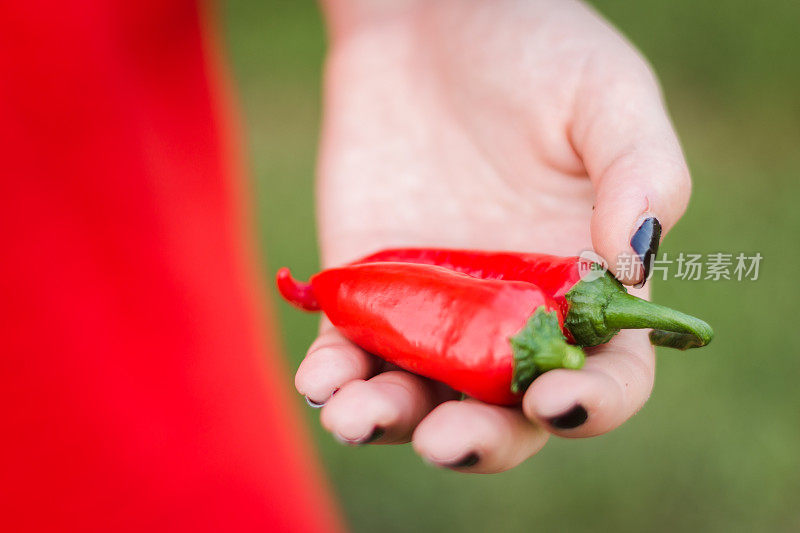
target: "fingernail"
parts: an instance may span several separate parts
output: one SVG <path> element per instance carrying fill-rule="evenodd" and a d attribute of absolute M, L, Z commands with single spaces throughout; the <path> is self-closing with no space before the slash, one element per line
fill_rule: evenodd
<path fill-rule="evenodd" d="M 451 469 L 455 468 L 465 468 L 470 467 L 476 465 L 479 461 L 479 455 L 474 452 L 470 452 L 461 459 L 457 461 L 450 463 L 440 465 Z"/>
<path fill-rule="evenodd" d="M 385 434 L 385 429 L 379 426 L 376 426 L 371 434 L 365 439 L 359 442 L 360 445 L 368 444 L 374 442 L 378 440 Z"/>
<path fill-rule="evenodd" d="M 339 388 L 338 388 L 333 391 L 328 399 L 322 402 L 317 402 L 311 399 L 307 396 L 305 396 L 306 401 L 309 406 L 315 409 L 318 409 L 322 407 L 338 392 Z"/>
<path fill-rule="evenodd" d="M 324 406 L 327 402 L 323 402 L 319 403 L 311 399 L 307 396 L 304 397 L 306 401 L 309 406 L 315 409 L 318 409 Z"/>
<path fill-rule="evenodd" d="M 643 266 L 643 276 L 641 281 L 634 286 L 638 287 L 643 286 L 649 277 L 653 257 L 657 252 L 659 246 L 662 228 L 660 223 L 656 217 L 650 217 L 644 220 L 631 239 L 630 244 L 633 249 L 640 259 Z"/>
<path fill-rule="evenodd" d="M 334 433 L 335 439 L 342 444 L 349 446 L 360 446 L 368 444 L 376 441 L 382 437 L 385 433 L 384 427 L 376 426 L 370 434 L 366 437 L 361 439 L 353 440 L 347 439 L 343 437 L 336 433 Z"/>
<path fill-rule="evenodd" d="M 550 425 L 559 429 L 573 429 L 583 424 L 588 418 L 588 414 L 585 408 L 579 404 L 577 404 L 569 410 L 562 414 L 551 418 L 549 420 Z"/>

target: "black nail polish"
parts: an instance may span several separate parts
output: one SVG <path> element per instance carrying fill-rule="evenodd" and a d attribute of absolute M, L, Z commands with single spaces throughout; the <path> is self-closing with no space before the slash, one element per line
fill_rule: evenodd
<path fill-rule="evenodd" d="M 588 418 L 588 414 L 585 408 L 579 404 L 562 414 L 549 419 L 550 426 L 560 429 L 573 429 L 583 424 Z"/>
<path fill-rule="evenodd" d="M 386 433 L 383 427 L 376 426 L 371 434 L 365 439 L 359 442 L 359 445 L 363 445 L 371 443 L 376 441 L 382 437 Z"/>
<path fill-rule="evenodd" d="M 654 217 L 646 218 L 631 239 L 630 244 L 633 249 L 639 257 L 643 265 L 643 278 L 635 287 L 639 287 L 643 286 L 649 276 L 653 257 L 657 252 L 659 246 L 662 228 L 658 219 Z"/>
<path fill-rule="evenodd" d="M 471 452 L 463 457 L 463 458 L 455 462 L 443 465 L 449 468 L 465 468 L 470 467 L 476 465 L 479 461 L 479 456 L 476 452 Z"/>
<path fill-rule="evenodd" d="M 315 409 L 318 409 L 324 406 L 326 402 L 318 403 L 312 400 L 307 396 L 305 396 L 306 401 L 309 406 Z"/>

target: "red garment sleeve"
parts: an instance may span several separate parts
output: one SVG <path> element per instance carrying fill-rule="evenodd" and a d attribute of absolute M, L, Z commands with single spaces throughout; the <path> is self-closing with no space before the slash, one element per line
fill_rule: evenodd
<path fill-rule="evenodd" d="M 79 0 L 75 2 L 28 1 L 0 3 L 0 421 L 0 531 L 337 531 L 340 526 L 288 392 L 288 376 L 276 353 L 251 246 L 231 118 L 204 5 L 191 0 Z"/>

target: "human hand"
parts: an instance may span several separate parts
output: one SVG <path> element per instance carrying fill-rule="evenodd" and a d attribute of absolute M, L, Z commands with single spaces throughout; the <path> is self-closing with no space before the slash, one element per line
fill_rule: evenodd
<path fill-rule="evenodd" d="M 667 232 L 682 215 L 690 195 L 690 180 L 681 150 L 664 108 L 657 83 L 646 64 L 624 39 L 585 4 L 569 0 L 514 1 L 412 0 L 389 3 L 346 0 L 327 4 L 332 40 L 326 71 L 325 108 L 318 183 L 319 228 L 324 266 L 336 266 L 385 247 L 415 246 L 519 250 L 572 256 L 593 247 L 616 273 L 618 255 L 657 248 L 659 233 L 643 220 L 656 218 Z M 652 390 L 655 355 L 644 330 L 623 331 L 607 344 L 591 349 L 583 370 L 553 370 L 533 381 L 519 409 L 458 400 L 458 395 L 440 384 L 388 366 L 343 338 L 326 320 L 296 375 L 296 387 L 312 402 L 324 403 L 321 423 L 339 439 L 351 443 L 391 444 L 412 441 L 415 449 L 426 460 L 463 471 L 489 473 L 509 469 L 540 450 L 551 433 L 569 438 L 603 434 L 624 422 L 642 406 Z M 621 280 L 634 285 L 646 275 L 641 264 Z M 646 297 L 646 289 L 630 291 Z"/>

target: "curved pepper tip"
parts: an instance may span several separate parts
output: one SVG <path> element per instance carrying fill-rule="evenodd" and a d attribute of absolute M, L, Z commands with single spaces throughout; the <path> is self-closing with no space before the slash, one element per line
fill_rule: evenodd
<path fill-rule="evenodd" d="M 281 295 L 287 302 L 300 309 L 307 311 L 320 311 L 320 306 L 314 294 L 312 284 L 299 281 L 293 278 L 288 267 L 281 267 L 276 274 L 276 281 L 277 287 Z"/>
<path fill-rule="evenodd" d="M 693 334 L 689 334 L 678 332 L 666 331 L 658 329 L 654 329 L 650 331 L 649 336 L 651 343 L 656 346 L 668 347 L 683 350 L 705 346 L 710 343 L 714 336 L 713 331 L 707 323 L 697 320 L 702 323 L 698 326 Z"/>

